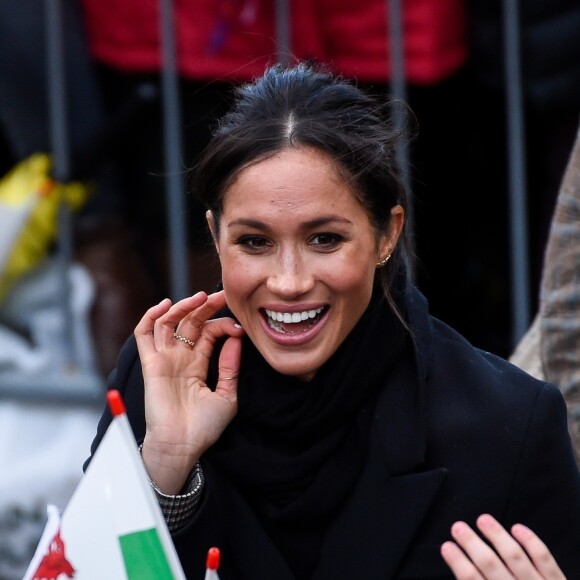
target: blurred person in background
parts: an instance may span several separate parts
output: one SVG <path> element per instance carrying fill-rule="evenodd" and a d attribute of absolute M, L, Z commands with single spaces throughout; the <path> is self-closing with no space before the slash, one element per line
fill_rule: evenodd
<path fill-rule="evenodd" d="M 577 461 L 580 466 L 580 126 L 554 210 L 544 261 L 540 298 L 540 356 L 547 380 L 558 386 L 562 391 L 567 402 L 569 411 L 569 427 L 576 454 Z"/>
<path fill-rule="evenodd" d="M 536 377 L 547 380 L 558 386 L 563 393 L 568 406 L 568 422 L 577 462 L 580 466 L 580 251 L 580 124 L 576 138 L 561 185 L 552 217 L 547 244 L 544 254 L 540 293 L 539 308 L 532 325 L 509 359 L 514 363 Z"/>

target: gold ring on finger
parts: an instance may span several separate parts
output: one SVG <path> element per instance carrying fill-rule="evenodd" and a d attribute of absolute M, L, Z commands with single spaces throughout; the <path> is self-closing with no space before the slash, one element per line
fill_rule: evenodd
<path fill-rule="evenodd" d="M 173 333 L 173 338 L 182 342 L 186 344 L 192 349 L 194 348 L 195 342 L 181 335 L 180 335 L 176 332 Z"/>

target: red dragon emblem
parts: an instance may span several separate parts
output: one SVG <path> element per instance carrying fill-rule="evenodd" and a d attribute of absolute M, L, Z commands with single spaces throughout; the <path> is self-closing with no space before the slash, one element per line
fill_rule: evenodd
<path fill-rule="evenodd" d="M 75 570 L 65 557 L 65 545 L 60 535 L 60 528 L 50 543 L 47 554 L 43 558 L 36 572 L 33 577 L 33 580 L 56 580 L 60 574 L 64 574 L 69 578 L 73 578 L 75 574 Z"/>

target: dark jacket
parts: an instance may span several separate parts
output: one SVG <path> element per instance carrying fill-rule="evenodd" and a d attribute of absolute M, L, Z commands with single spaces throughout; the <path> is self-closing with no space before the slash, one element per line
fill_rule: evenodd
<path fill-rule="evenodd" d="M 521 521 L 538 533 L 554 554 L 568 578 L 580 578 L 580 481 L 567 432 L 565 403 L 556 387 L 535 379 L 500 358 L 474 348 L 451 328 L 428 314 L 426 302 L 418 291 L 411 291 L 406 310 L 415 335 L 416 376 L 403 377 L 382 392 L 376 407 L 369 454 L 356 488 L 326 534 L 321 551 L 316 580 L 367 578 L 452 578 L 439 553 L 441 543 L 448 539 L 451 524 L 458 519 L 473 525 L 478 514 L 491 512 L 505 527 Z M 208 466 L 204 465 L 206 482 L 201 503 L 191 523 L 173 538 L 187 577 L 203 579 L 205 556 L 209 547 L 218 546 L 222 551 L 221 579 L 292 580 L 293 576 L 240 494 Z M 129 341 L 122 351 L 117 370 L 110 377 L 110 387 L 122 391 L 137 441 L 145 434 L 142 377 L 134 339 Z M 92 450 L 96 448 L 111 418 L 105 411 Z M 243 533 L 233 533 L 230 521 L 236 521 Z"/>

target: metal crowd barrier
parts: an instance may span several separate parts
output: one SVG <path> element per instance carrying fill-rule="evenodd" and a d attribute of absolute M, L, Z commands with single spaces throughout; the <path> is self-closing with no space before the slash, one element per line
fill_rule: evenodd
<path fill-rule="evenodd" d="M 504 33 L 509 151 L 510 239 L 512 326 L 512 341 L 514 346 L 528 328 L 530 321 L 529 273 L 527 248 L 525 164 L 519 36 L 518 0 L 504 0 Z M 160 0 L 160 23 L 163 61 L 162 82 L 167 215 L 170 247 L 170 286 L 173 299 L 188 295 L 187 235 L 184 217 L 184 194 L 181 178 L 181 115 L 179 103 L 172 0 Z M 102 379 L 80 369 L 72 328 L 71 289 L 67 273 L 72 257 L 72 216 L 64 204 L 60 211 L 57 255 L 61 278 L 61 308 L 69 357 L 62 376 L 57 379 L 44 377 L 41 385 L 37 377 L 29 378 L 12 374 L 0 373 L 0 399 L 34 400 L 58 403 L 102 404 L 104 385 Z M 66 119 L 65 71 L 63 53 L 62 0 L 45 0 L 47 61 L 49 85 L 47 89 L 50 114 L 50 130 L 55 179 L 67 183 L 70 171 L 70 157 Z M 385 15 L 389 23 L 389 46 L 392 57 L 392 75 L 391 92 L 395 98 L 406 101 L 406 91 L 401 0 L 386 1 Z M 276 0 L 276 31 L 279 49 L 278 60 L 287 63 L 291 54 L 289 0 Z M 398 153 L 405 181 L 410 184 L 408 151 L 402 148 Z M 398 111 L 393 111 L 395 122 L 401 127 L 405 124 Z"/>

